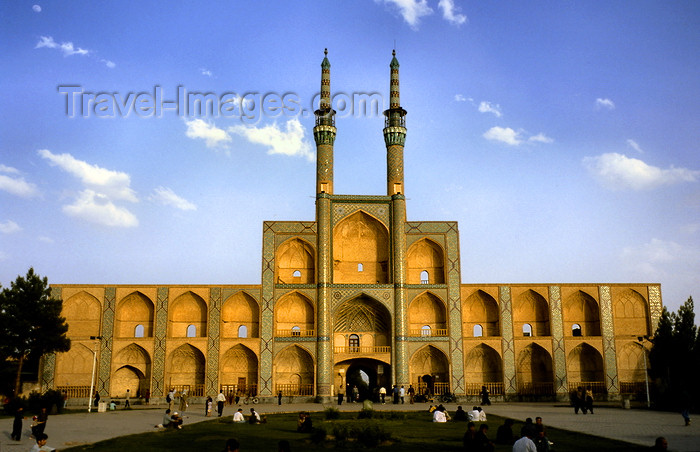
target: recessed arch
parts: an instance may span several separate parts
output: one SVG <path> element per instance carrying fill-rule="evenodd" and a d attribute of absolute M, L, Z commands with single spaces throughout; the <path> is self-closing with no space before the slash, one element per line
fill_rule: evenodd
<path fill-rule="evenodd" d="M 534 290 L 531 289 L 524 292 L 517 297 L 514 304 L 513 313 L 513 323 L 516 330 L 522 330 L 522 325 L 526 323 L 532 325 L 532 336 L 550 336 L 549 305 L 545 298 Z"/>
<path fill-rule="evenodd" d="M 273 366 L 275 389 L 289 395 L 309 395 L 313 394 L 314 377 L 315 367 L 314 361 L 310 353 L 303 348 L 297 345 L 292 345 L 280 351 L 274 358 Z"/>
<path fill-rule="evenodd" d="M 426 238 L 422 238 L 412 244 L 408 250 L 406 257 L 407 269 L 407 280 L 408 284 L 445 284 L 444 259 L 444 251 L 442 247 L 432 240 Z"/>
<path fill-rule="evenodd" d="M 190 394 L 196 394 L 199 387 L 203 386 L 205 377 L 205 358 L 203 353 L 198 349 L 190 344 L 184 344 L 171 352 L 166 363 L 168 364 L 166 378 L 166 386 L 189 386 L 190 390 Z"/>
<path fill-rule="evenodd" d="M 94 357 L 93 353 L 94 349 L 92 350 L 85 345 L 72 341 L 70 350 L 64 353 L 57 353 L 56 356 L 55 386 L 86 386 L 90 385 Z"/>
<path fill-rule="evenodd" d="M 613 307 L 613 311 L 615 323 L 615 335 L 649 335 L 647 302 L 641 294 L 631 289 L 626 289 L 614 298 Z"/>
<path fill-rule="evenodd" d="M 517 381 L 520 386 L 531 384 L 544 383 L 553 383 L 553 372 L 552 359 L 550 353 L 538 344 L 532 343 L 518 353 L 517 366 Z"/>
<path fill-rule="evenodd" d="M 481 325 L 483 328 L 483 335 L 487 337 L 500 336 L 499 308 L 497 302 L 492 296 L 481 290 L 477 290 L 464 301 L 462 314 L 464 319 L 463 326 L 463 331 L 468 332 L 474 330 L 475 325 Z"/>
<path fill-rule="evenodd" d="M 234 386 L 244 393 L 253 388 L 257 388 L 258 374 L 258 358 L 252 350 L 241 344 L 237 344 L 230 348 L 222 355 L 221 359 L 219 379 L 220 386 Z"/>
<path fill-rule="evenodd" d="M 97 298 L 85 291 L 81 291 L 63 302 L 63 307 L 62 314 L 66 319 L 68 326 L 67 336 L 72 338 L 96 336 L 100 336 L 101 312 L 101 305 Z"/>
<path fill-rule="evenodd" d="M 280 284 L 313 284 L 315 281 L 315 249 L 311 244 L 297 237 L 287 240 L 278 247 L 275 257 L 275 271 L 276 275 L 275 280 Z"/>
<path fill-rule="evenodd" d="M 276 335 L 289 335 L 296 326 L 299 331 L 299 335 L 307 336 L 313 333 L 315 326 L 315 314 L 312 302 L 309 298 L 297 291 L 293 291 L 282 296 L 275 304 L 274 314 Z"/>
<path fill-rule="evenodd" d="M 235 337 L 241 337 L 240 332 L 241 326 L 245 326 L 249 337 L 259 337 L 259 306 L 256 300 L 245 291 L 239 291 L 227 298 L 222 306 L 221 315 L 221 331 L 222 337 L 228 338 Z"/>
<path fill-rule="evenodd" d="M 335 227 L 333 233 L 333 283 L 361 283 L 365 284 L 384 283 L 388 282 L 389 244 L 388 231 L 385 225 L 375 218 L 362 211 L 358 211 L 339 222 Z M 362 264 L 362 271 L 358 271 L 358 264 Z"/>
<path fill-rule="evenodd" d="M 569 335 L 573 335 L 573 324 L 579 325 L 580 332 L 582 336 L 600 336 L 601 332 L 600 325 L 599 307 L 595 299 L 588 294 L 579 290 L 567 297 L 563 304 L 562 308 L 565 334 Z"/>
<path fill-rule="evenodd" d="M 636 342 L 629 342 L 623 346 L 616 349 L 617 353 L 618 376 L 620 382 L 640 382 L 645 381 L 645 358 L 644 354 L 646 354 L 647 364 L 648 367 L 648 350 Z"/>
<path fill-rule="evenodd" d="M 570 382 L 604 382 L 604 369 L 602 356 L 599 351 L 590 345 L 585 343 L 581 343 L 570 352 L 567 358 L 567 376 Z"/>
<path fill-rule="evenodd" d="M 438 297 L 430 292 L 425 292 L 413 298 L 408 307 L 408 319 L 409 335 L 416 336 L 422 335 L 421 331 L 425 325 L 429 326 L 431 330 L 441 330 L 442 335 L 446 335 L 447 325 L 446 320 L 447 316 L 445 303 Z"/>
<path fill-rule="evenodd" d="M 465 381 L 472 384 L 493 383 L 501 383 L 503 379 L 502 361 L 501 357 L 495 349 L 483 343 L 481 343 L 469 351 L 466 358 Z"/>
<path fill-rule="evenodd" d="M 150 389 L 151 367 L 151 359 L 149 353 L 142 347 L 135 343 L 131 343 L 117 352 L 116 352 L 111 368 L 115 369 L 111 380 L 110 395 L 117 397 L 123 397 L 128 388 L 133 396 L 145 394 L 146 390 Z"/>
<path fill-rule="evenodd" d="M 168 311 L 169 321 L 169 335 L 172 337 L 187 337 L 188 330 L 191 325 L 194 325 L 196 332 L 196 337 L 206 337 L 207 313 L 207 306 L 203 299 L 192 291 L 188 291 L 176 298 L 169 307 Z"/>
<path fill-rule="evenodd" d="M 411 384 L 414 384 L 418 393 L 423 393 L 427 391 L 432 394 L 437 393 L 442 393 L 449 389 L 449 377 L 450 373 L 449 364 L 447 357 L 443 351 L 431 345 L 426 345 L 415 352 L 411 358 L 409 367 L 410 379 Z"/>
<path fill-rule="evenodd" d="M 137 325 L 143 325 L 143 337 L 153 337 L 154 304 L 152 300 L 139 291 L 134 291 L 122 298 L 117 304 L 115 316 L 115 332 L 117 337 L 125 338 L 128 337 L 136 337 L 135 330 Z"/>

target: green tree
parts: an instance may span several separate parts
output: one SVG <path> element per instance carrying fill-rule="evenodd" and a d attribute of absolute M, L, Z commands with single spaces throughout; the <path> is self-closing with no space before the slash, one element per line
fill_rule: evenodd
<path fill-rule="evenodd" d="M 14 388 L 14 396 L 21 392 L 21 373 L 26 360 L 37 360 L 43 355 L 48 353 L 69 351 L 70 341 L 66 335 L 68 328 L 65 318 L 61 317 L 62 301 L 51 298 L 51 291 L 46 277 L 42 278 L 30 267 L 25 278 L 19 275 L 9 288 L 4 288 L 0 295 L 0 359 L 5 363 L 14 362 L 17 367 Z"/>

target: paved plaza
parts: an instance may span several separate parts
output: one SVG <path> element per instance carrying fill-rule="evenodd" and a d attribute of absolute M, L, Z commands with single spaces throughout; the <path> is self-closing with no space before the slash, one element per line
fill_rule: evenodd
<path fill-rule="evenodd" d="M 628 410 L 610 407 L 597 408 L 594 415 L 574 414 L 570 407 L 548 403 L 497 403 L 484 409 L 488 413 L 521 420 L 530 417 L 542 416 L 546 425 L 630 442 L 642 445 L 652 445 L 657 436 L 666 436 L 671 451 L 700 451 L 700 417 L 689 427 L 684 427 L 682 417 L 677 413 L 657 412 L 638 409 Z M 161 421 L 165 406 L 145 407 L 138 406 L 134 409 L 102 413 L 74 412 L 70 414 L 49 416 L 45 433 L 49 436 L 49 445 L 60 450 L 73 446 L 95 442 L 113 437 L 153 431 L 155 425 Z M 18 442 L 9 440 L 13 418 L 0 419 L 0 451 L 28 451 L 34 442 L 29 437 L 31 420 L 25 420 L 22 440 Z M 318 404 L 290 404 L 276 405 L 260 404 L 255 407 L 262 414 L 283 412 L 320 411 L 325 407 Z M 204 416 L 203 406 L 195 405 L 185 413 L 185 425 L 212 419 Z M 415 411 L 428 408 L 427 404 L 384 405 L 374 404 L 376 410 L 388 410 Z M 341 411 L 358 411 L 362 405 L 344 403 Z M 231 416 L 237 407 L 226 406 L 224 416 Z M 454 413 L 457 404 L 447 404 L 448 411 Z M 426 410 L 426 423 L 431 419 Z M 472 408 L 465 403 L 464 409 Z M 249 410 L 243 405 L 244 411 Z"/>

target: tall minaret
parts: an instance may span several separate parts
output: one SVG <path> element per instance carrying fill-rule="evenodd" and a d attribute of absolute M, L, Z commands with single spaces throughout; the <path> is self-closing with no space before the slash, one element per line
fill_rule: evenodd
<path fill-rule="evenodd" d="M 405 118 L 406 112 L 400 105 L 399 78 L 399 64 L 394 50 L 392 54 L 390 82 L 390 108 L 384 112 L 385 118 L 384 138 L 387 150 L 387 195 L 392 197 L 392 211 L 391 224 L 394 300 L 394 356 L 392 369 L 394 373 L 394 384 L 407 386 L 410 382 L 408 368 L 406 335 L 407 337 L 406 292 L 406 265 L 405 261 L 406 247 L 406 237 L 405 233 L 406 211 L 403 181 L 403 153 L 406 135 Z"/>
<path fill-rule="evenodd" d="M 333 147 L 336 134 L 334 119 L 335 111 L 331 109 L 330 86 L 330 63 L 327 57 L 327 49 L 325 49 L 322 65 L 321 94 L 319 109 L 315 111 L 316 122 L 313 131 L 316 144 L 317 156 L 316 210 L 317 232 L 317 340 L 317 358 L 316 393 L 319 398 L 331 400 L 331 388 L 333 359 L 331 343 L 331 321 L 330 317 L 331 301 L 330 291 L 332 258 L 330 245 L 331 241 L 331 204 L 330 197 L 333 192 Z"/>

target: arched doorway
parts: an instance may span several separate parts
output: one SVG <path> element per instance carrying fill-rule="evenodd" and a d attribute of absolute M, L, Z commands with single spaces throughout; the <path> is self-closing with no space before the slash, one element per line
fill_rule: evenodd
<path fill-rule="evenodd" d="M 357 388 L 359 401 L 363 401 L 367 399 L 374 401 L 379 401 L 379 388 L 383 386 L 387 390 L 387 394 L 390 394 L 391 390 L 390 382 L 391 370 L 390 366 L 384 362 L 379 360 L 368 358 L 357 358 L 343 361 L 336 364 L 334 372 L 336 376 L 335 384 L 337 388 L 337 392 L 343 392 L 348 402 L 352 401 L 353 387 Z"/>

